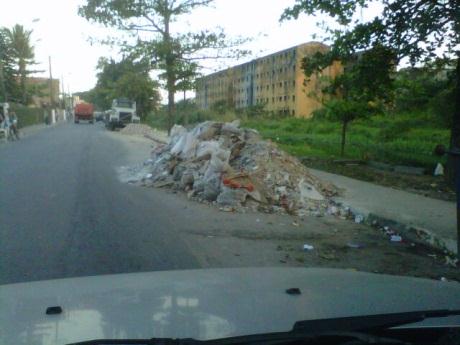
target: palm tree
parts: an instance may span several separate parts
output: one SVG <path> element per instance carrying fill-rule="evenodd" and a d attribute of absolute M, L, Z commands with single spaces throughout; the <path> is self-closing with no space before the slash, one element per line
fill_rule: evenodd
<path fill-rule="evenodd" d="M 17 24 L 11 29 L 6 29 L 7 34 L 17 69 L 16 72 L 19 78 L 22 97 L 22 102 L 26 105 L 28 100 L 27 93 L 26 79 L 27 75 L 31 73 L 28 69 L 28 66 L 35 64 L 34 57 L 35 59 L 34 48 L 31 44 L 31 40 L 32 30 L 27 30 L 21 25 Z"/>

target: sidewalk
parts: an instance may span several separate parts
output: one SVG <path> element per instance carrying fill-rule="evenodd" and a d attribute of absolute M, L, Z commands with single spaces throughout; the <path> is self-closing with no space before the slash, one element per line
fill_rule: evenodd
<path fill-rule="evenodd" d="M 439 248 L 444 248 L 454 253 L 457 252 L 456 217 L 456 208 L 455 203 L 430 198 L 358 180 L 313 169 L 309 169 L 318 177 L 331 182 L 340 188 L 344 189 L 343 196 L 333 199 L 349 207 L 353 212 L 361 214 L 369 220 L 373 219 L 394 224 L 406 237 L 414 239 L 414 237 L 420 238 Z"/>

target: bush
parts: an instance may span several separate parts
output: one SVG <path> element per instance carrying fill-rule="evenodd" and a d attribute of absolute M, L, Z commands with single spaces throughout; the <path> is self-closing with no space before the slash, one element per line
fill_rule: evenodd
<path fill-rule="evenodd" d="M 18 118 L 18 124 L 19 128 L 21 128 L 32 125 L 37 124 L 44 123 L 44 110 L 40 108 L 33 108 L 22 105 L 15 103 L 10 103 L 10 112 L 13 111 L 15 112 Z"/>

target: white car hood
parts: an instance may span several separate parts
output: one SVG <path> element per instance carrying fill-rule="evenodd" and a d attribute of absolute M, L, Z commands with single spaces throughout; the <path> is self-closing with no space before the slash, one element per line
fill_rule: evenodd
<path fill-rule="evenodd" d="M 460 283 L 447 282 L 355 272 L 344 270 L 296 268 L 244 268 L 176 271 L 112 275 L 22 283 L 0 286 L 0 344 L 30 345 L 61 344 L 98 339 L 143 339 L 155 337 L 192 338 L 201 340 L 269 332 L 290 331 L 296 321 L 302 320 L 433 309 L 460 309 Z M 46 315 L 45 310 L 51 306 L 60 306 L 64 312 L 58 315 Z M 300 288 L 301 295 L 289 295 L 285 291 L 290 288 Z M 445 319 L 460 325 L 460 320 L 452 317 Z"/>

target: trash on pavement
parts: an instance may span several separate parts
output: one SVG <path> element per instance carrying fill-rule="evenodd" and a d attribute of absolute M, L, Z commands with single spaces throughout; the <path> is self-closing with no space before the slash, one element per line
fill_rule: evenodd
<path fill-rule="evenodd" d="M 358 224 L 361 224 L 364 220 L 364 216 L 357 214 L 359 215 L 355 215 L 354 222 Z"/>
<path fill-rule="evenodd" d="M 347 247 L 354 249 L 359 249 L 364 247 L 365 246 L 359 243 L 352 242 L 348 242 L 347 245 Z"/>
<path fill-rule="evenodd" d="M 437 176 L 443 176 L 444 174 L 444 168 L 442 164 L 440 163 L 439 162 L 436 166 L 435 171 L 434 169 L 434 174 L 432 175 Z"/>
<path fill-rule="evenodd" d="M 303 250 L 306 251 L 310 251 L 314 249 L 314 246 L 313 245 L 305 244 L 303 246 Z"/>
<path fill-rule="evenodd" d="M 390 240 L 392 242 L 402 242 L 402 237 L 398 235 L 391 235 Z"/>

